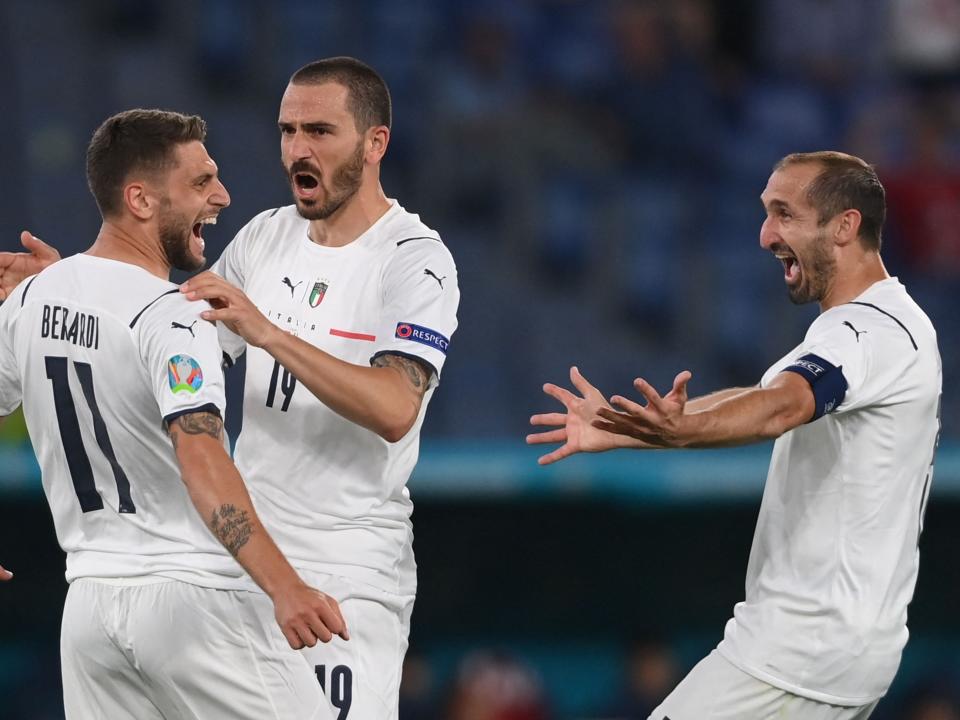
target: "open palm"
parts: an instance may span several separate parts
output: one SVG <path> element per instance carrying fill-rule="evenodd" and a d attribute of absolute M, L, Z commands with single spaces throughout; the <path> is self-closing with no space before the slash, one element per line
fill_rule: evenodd
<path fill-rule="evenodd" d="M 563 404 L 567 411 L 533 415 L 530 420 L 531 425 L 553 427 L 554 429 L 527 435 L 527 444 L 561 443 L 560 447 L 538 459 L 540 465 L 550 464 L 579 452 L 600 452 L 617 447 L 616 439 L 612 434 L 593 425 L 600 409 L 610 407 L 599 390 L 587 381 L 575 366 L 570 369 L 570 380 L 580 395 L 575 394 L 566 389 L 550 383 L 543 385 L 543 391 Z"/>

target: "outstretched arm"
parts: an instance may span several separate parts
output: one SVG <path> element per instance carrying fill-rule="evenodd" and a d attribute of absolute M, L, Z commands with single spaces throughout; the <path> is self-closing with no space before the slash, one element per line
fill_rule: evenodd
<path fill-rule="evenodd" d="M 277 621 L 291 646 L 296 649 L 329 641 L 334 634 L 349 639 L 346 625 L 336 601 L 323 593 L 307 586 L 282 554 L 260 521 L 241 477 L 223 446 L 221 419 L 213 413 L 200 411 L 181 415 L 171 421 L 168 428 L 177 456 L 183 479 L 194 505 L 214 535 L 273 601 Z"/>
<path fill-rule="evenodd" d="M 49 265 L 61 258 L 58 251 L 34 236 L 28 231 L 23 231 L 20 237 L 21 243 L 29 252 L 24 253 L 0 252 L 0 301 L 5 300 L 23 279 L 39 272 Z"/>
<path fill-rule="evenodd" d="M 648 402 L 645 406 L 620 396 L 611 397 L 611 407 L 599 408 L 594 425 L 599 429 L 629 437 L 659 448 L 734 446 L 772 439 L 812 419 L 815 411 L 814 395 L 810 385 L 804 378 L 793 372 L 781 372 L 767 387 L 726 391 L 718 395 L 706 396 L 715 400 L 700 405 L 706 408 L 690 413 L 690 404 L 686 404 L 686 386 L 691 373 L 685 372 L 678 375 L 671 393 L 662 398 L 645 380 L 638 378 L 633 384 Z"/>
<path fill-rule="evenodd" d="M 395 354 L 387 354 L 376 358 L 372 367 L 345 362 L 282 330 L 267 319 L 242 291 L 214 273 L 206 272 L 192 278 L 180 287 L 190 300 L 207 299 L 215 309 L 201 314 L 205 319 L 222 322 L 233 332 L 243 337 L 249 344 L 264 349 L 322 402 L 344 418 L 376 433 L 389 442 L 400 440 L 415 423 L 430 379 L 430 371 L 423 362 Z"/>

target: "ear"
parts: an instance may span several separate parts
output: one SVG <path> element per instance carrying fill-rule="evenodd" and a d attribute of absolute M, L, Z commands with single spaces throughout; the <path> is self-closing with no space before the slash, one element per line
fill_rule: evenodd
<path fill-rule="evenodd" d="M 382 159 L 386 151 L 389 142 L 390 134 L 390 128 L 381 125 L 373 127 L 367 130 L 365 142 L 365 161 L 371 164 L 378 164 Z"/>
<path fill-rule="evenodd" d="M 141 220 L 148 220 L 152 218 L 155 212 L 157 203 L 157 199 L 150 193 L 146 184 L 142 182 L 132 182 L 124 186 L 123 191 L 124 204 L 128 211 Z"/>
<path fill-rule="evenodd" d="M 837 218 L 837 226 L 834 234 L 836 245 L 845 246 L 858 239 L 862 218 L 861 213 L 855 209 L 848 209 L 838 214 Z"/>

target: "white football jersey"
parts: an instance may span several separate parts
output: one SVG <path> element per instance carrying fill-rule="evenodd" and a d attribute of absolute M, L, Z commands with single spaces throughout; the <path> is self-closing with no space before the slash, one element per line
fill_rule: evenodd
<path fill-rule="evenodd" d="M 131 264 L 80 254 L 58 262 L 21 284 L 0 309 L 0 415 L 9 414 L 22 403 L 29 434 L 42 471 L 42 485 L 51 508 L 58 539 L 67 556 L 67 581 L 82 577 L 121 578 L 160 576 L 215 588 L 240 588 L 249 585 L 241 568 L 213 536 L 190 501 L 164 422 L 188 411 L 206 409 L 222 415 L 225 403 L 220 349 L 215 327 L 198 316 L 209 304 L 187 301 L 174 285 Z"/>
<path fill-rule="evenodd" d="M 284 553 L 297 568 L 357 579 L 392 593 L 413 593 L 416 583 L 410 518 L 412 505 L 406 484 L 418 457 L 420 427 L 443 366 L 449 341 L 455 329 L 459 294 L 454 260 L 435 232 L 392 200 L 390 209 L 360 237 L 344 247 L 324 247 L 309 240 L 307 222 L 292 205 L 259 214 L 238 233 L 213 269 L 243 291 L 272 322 L 343 361 L 366 366 L 379 354 L 392 353 L 420 359 L 434 371 L 415 424 L 404 438 L 393 444 L 330 410 L 262 349 L 248 348 L 242 428 L 235 449 L 235 460 L 250 489 L 259 514 Z M 242 340 L 221 328 L 221 345 L 234 358 L 243 350 Z"/>
<path fill-rule="evenodd" d="M 745 601 L 737 604 L 719 649 L 728 660 L 755 677 L 801 696 L 836 705 L 864 705 L 884 695 L 896 673 L 907 637 L 907 607 L 913 595 L 919 563 L 918 542 L 932 477 L 935 448 L 938 439 L 941 365 L 934 326 L 894 277 L 876 283 L 850 303 L 826 310 L 813 322 L 802 344 L 769 369 L 760 383 L 766 387 L 782 370 L 797 372 L 811 381 L 820 417 L 781 436 L 775 443 L 748 567 Z"/>

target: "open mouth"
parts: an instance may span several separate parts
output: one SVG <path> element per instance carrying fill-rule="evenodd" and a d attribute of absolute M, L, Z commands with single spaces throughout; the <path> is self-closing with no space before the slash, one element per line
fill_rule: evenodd
<path fill-rule="evenodd" d="M 192 234 L 193 240 L 197 247 L 198 252 L 202 255 L 206 243 L 202 237 L 202 231 L 203 225 L 210 224 L 216 224 L 217 220 L 217 216 L 210 216 L 202 219 L 193 225 L 192 230 Z"/>
<path fill-rule="evenodd" d="M 297 172 L 292 175 L 295 197 L 306 200 L 314 198 L 319 191 L 320 187 L 319 179 L 316 175 L 306 172 Z"/>
<path fill-rule="evenodd" d="M 775 255 L 782 264 L 784 268 L 784 276 L 786 283 L 791 285 L 796 283 L 799 279 L 800 273 L 800 265 L 795 255 L 783 253 L 779 253 Z"/>

